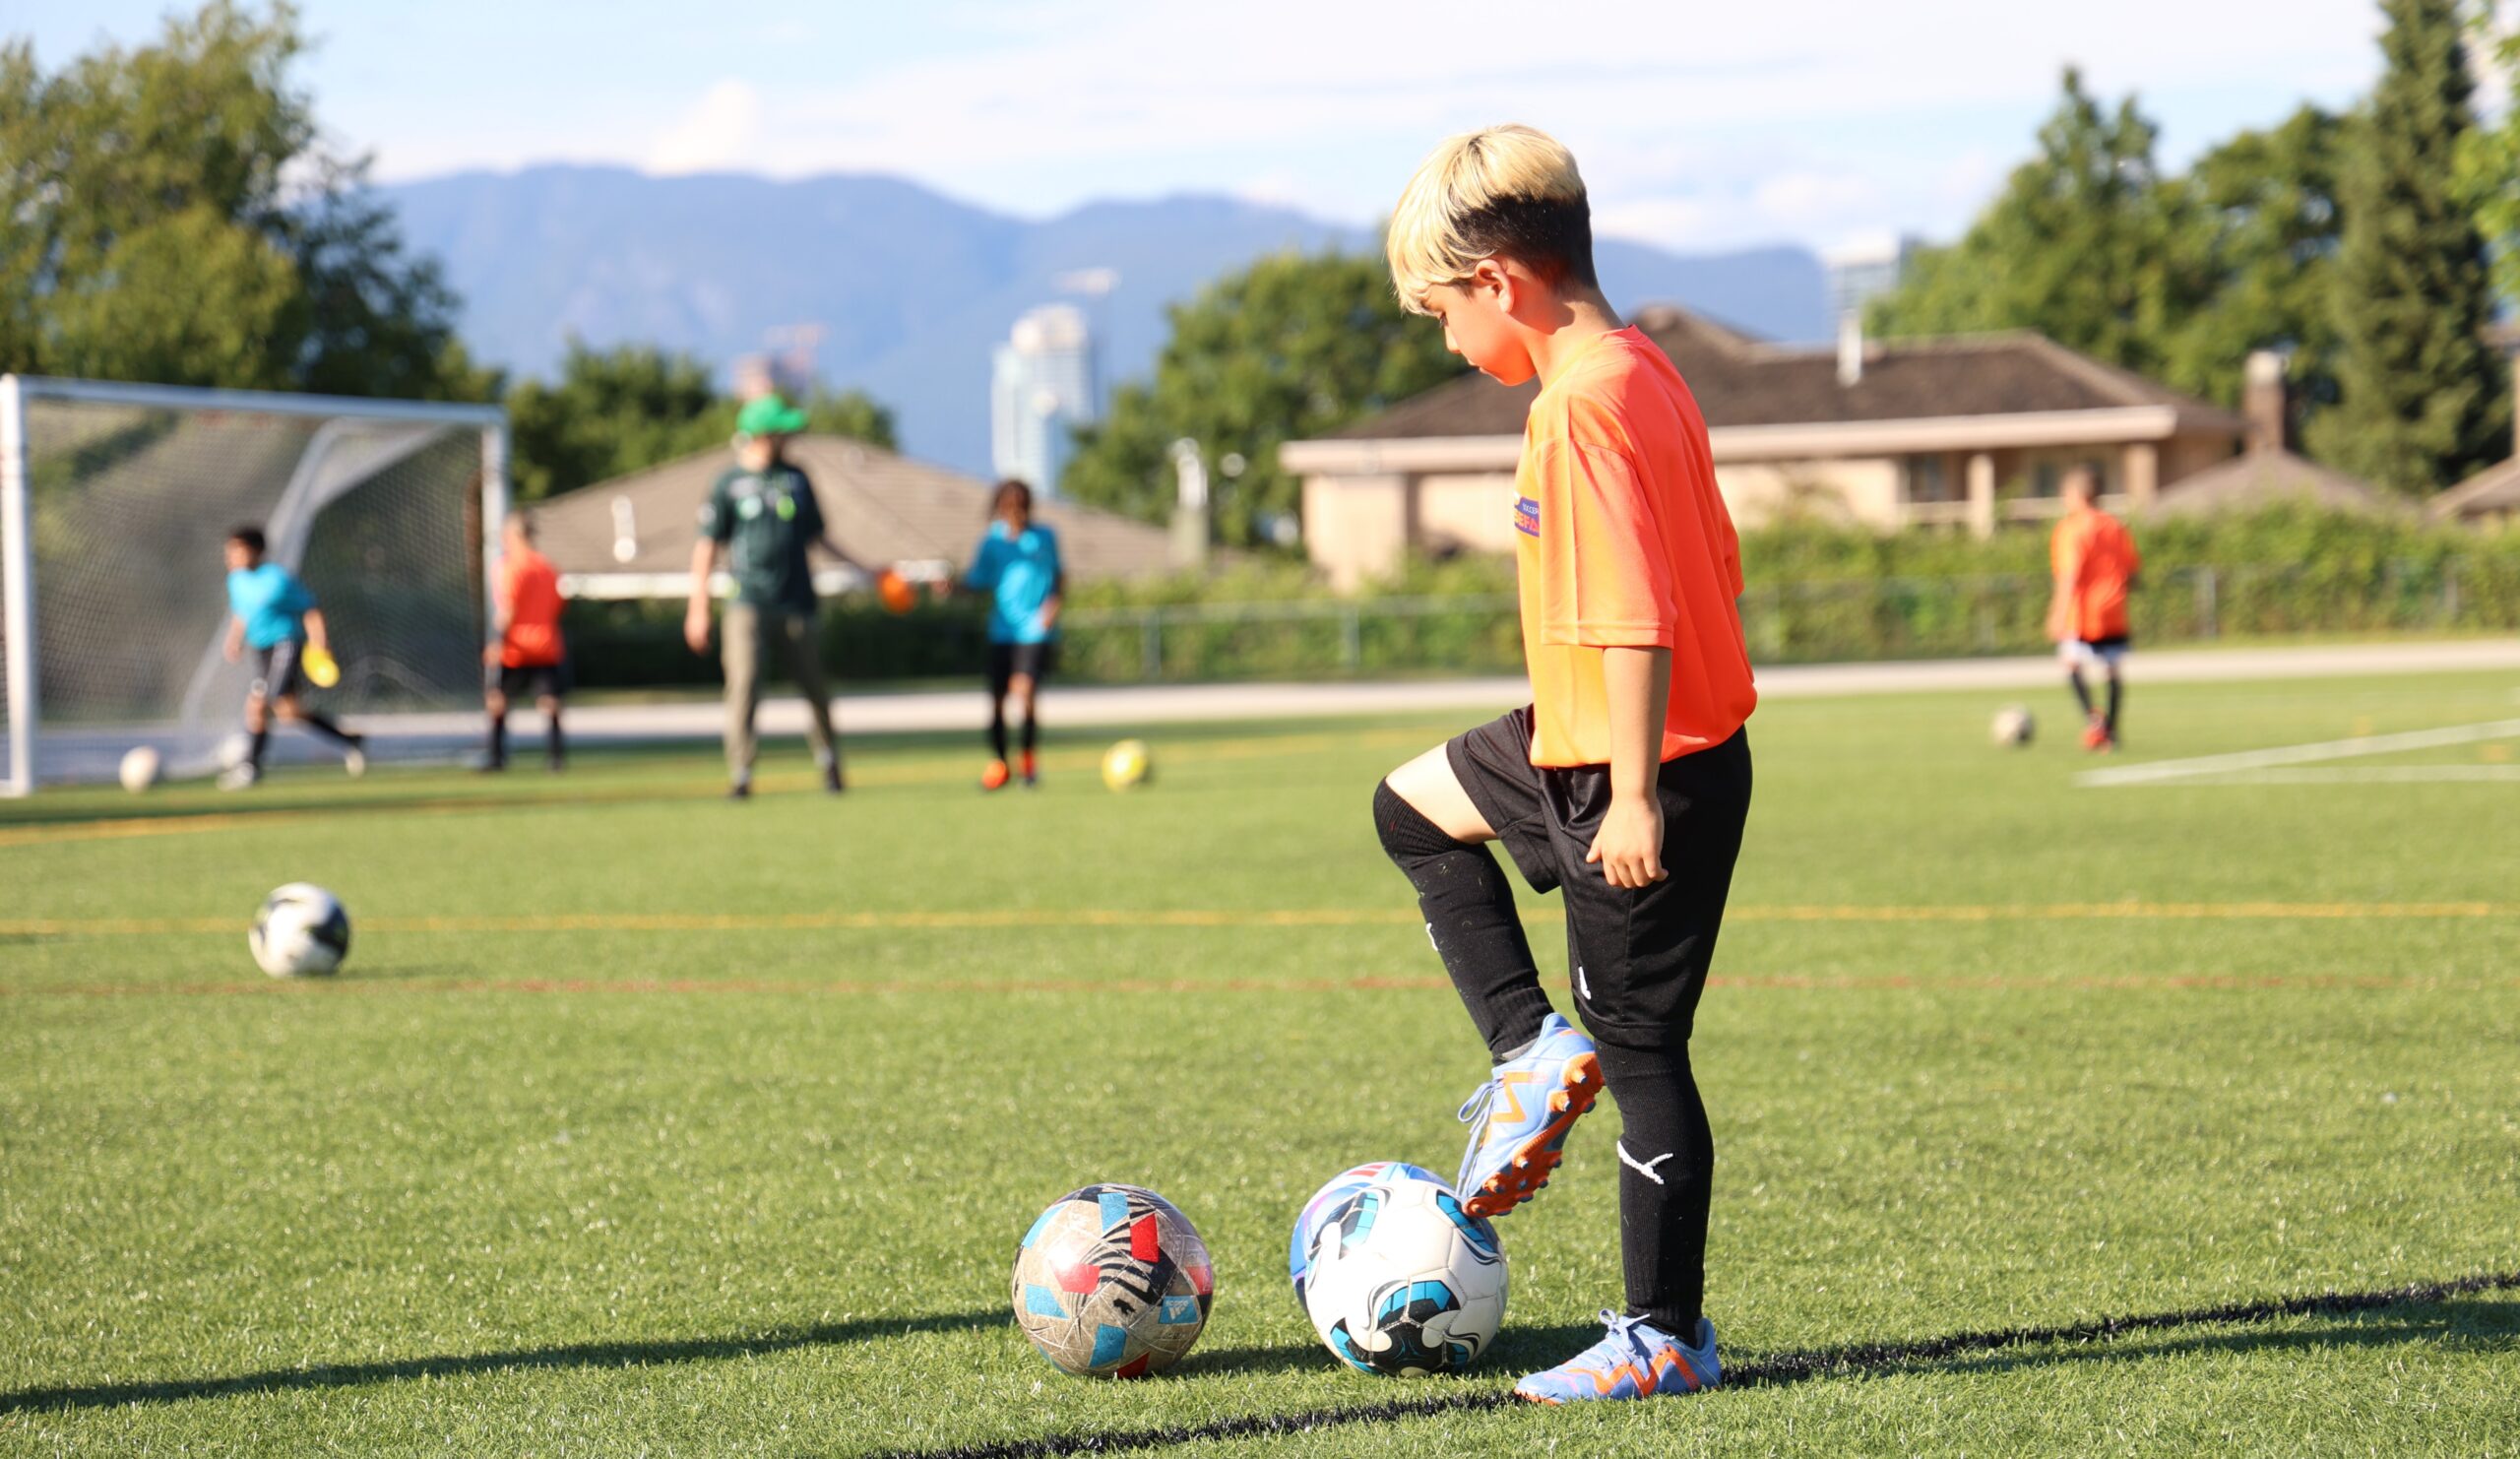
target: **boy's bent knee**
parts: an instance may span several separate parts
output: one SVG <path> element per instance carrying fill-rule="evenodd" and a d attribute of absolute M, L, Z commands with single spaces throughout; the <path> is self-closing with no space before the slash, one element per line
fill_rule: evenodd
<path fill-rule="evenodd" d="M 1373 816 L 1378 838 L 1388 856 L 1405 867 L 1417 860 L 1467 849 L 1471 845 L 1449 835 L 1402 796 L 1387 779 L 1378 783 L 1373 798 Z"/>

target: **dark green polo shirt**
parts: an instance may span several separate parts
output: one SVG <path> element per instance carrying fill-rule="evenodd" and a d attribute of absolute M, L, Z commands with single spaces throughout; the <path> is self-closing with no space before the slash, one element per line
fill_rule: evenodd
<path fill-rule="evenodd" d="M 724 546 L 724 563 L 735 584 L 738 603 L 796 611 L 812 611 L 816 602 L 806 548 L 824 535 L 824 523 L 813 488 L 801 471 L 783 463 L 757 474 L 733 467 L 719 477 L 699 513 L 700 536 Z"/>

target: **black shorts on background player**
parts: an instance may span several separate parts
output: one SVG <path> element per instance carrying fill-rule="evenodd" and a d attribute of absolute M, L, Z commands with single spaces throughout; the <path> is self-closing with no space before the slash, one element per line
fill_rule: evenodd
<path fill-rule="evenodd" d="M 565 696 L 571 686 L 568 665 L 564 661 L 556 664 L 533 666 L 501 666 L 497 671 L 496 682 L 499 692 L 512 701 L 547 698 L 557 699 Z"/>
<path fill-rule="evenodd" d="M 292 638 L 255 651 L 256 673 L 249 692 L 271 701 L 291 698 L 298 694 L 304 685 L 301 663 L 302 645 Z"/>
<path fill-rule="evenodd" d="M 1001 697 L 1008 693 L 1012 680 L 1018 676 L 1029 677 L 1039 686 L 1057 666 L 1057 643 L 1051 642 L 1021 644 L 992 642 L 988 647 L 987 671 L 989 690 L 992 696 Z"/>

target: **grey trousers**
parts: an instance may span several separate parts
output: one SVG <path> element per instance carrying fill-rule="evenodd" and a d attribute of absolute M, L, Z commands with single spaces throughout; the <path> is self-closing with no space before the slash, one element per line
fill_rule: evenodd
<path fill-rule="evenodd" d="M 763 662 L 774 647 L 784 659 L 788 672 L 805 699 L 809 715 L 808 736 L 818 765 L 838 764 L 838 744 L 830 714 L 826 683 L 818 654 L 818 614 L 811 610 L 801 612 L 735 602 L 727 603 L 721 629 L 726 714 L 724 745 L 729 774 L 737 782 L 748 782 L 758 752 L 754 721 L 761 694 Z"/>

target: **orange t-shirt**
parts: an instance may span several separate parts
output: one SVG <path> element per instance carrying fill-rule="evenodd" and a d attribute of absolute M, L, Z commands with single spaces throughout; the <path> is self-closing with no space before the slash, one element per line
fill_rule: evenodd
<path fill-rule="evenodd" d="M 556 571 L 546 556 L 528 549 L 507 555 L 501 566 L 499 598 L 507 616 L 507 627 L 501 643 L 500 662 L 506 667 L 549 666 L 561 663 L 565 651 L 559 621 L 564 606 Z"/>
<path fill-rule="evenodd" d="M 2116 519 L 2095 508 L 2072 512 L 2058 522 L 2051 538 L 2051 565 L 2065 610 L 2063 628 L 2070 638 L 2087 642 L 2125 637 L 2128 631 L 2127 599 L 2129 586 L 2141 563 L 2130 534 Z"/>
<path fill-rule="evenodd" d="M 1583 348 L 1532 403 L 1516 483 L 1520 610 L 1534 704 L 1533 764 L 1544 767 L 1606 765 L 1611 743 L 1604 669 L 1605 648 L 1670 648 L 1671 675 L 1660 759 L 1666 762 L 1725 742 L 1745 723 L 1757 700 L 1735 601 L 1742 589 L 1737 538 L 1716 481 L 1705 423 L 1693 397 L 1667 355 L 1632 327 L 1605 335 Z"/>

